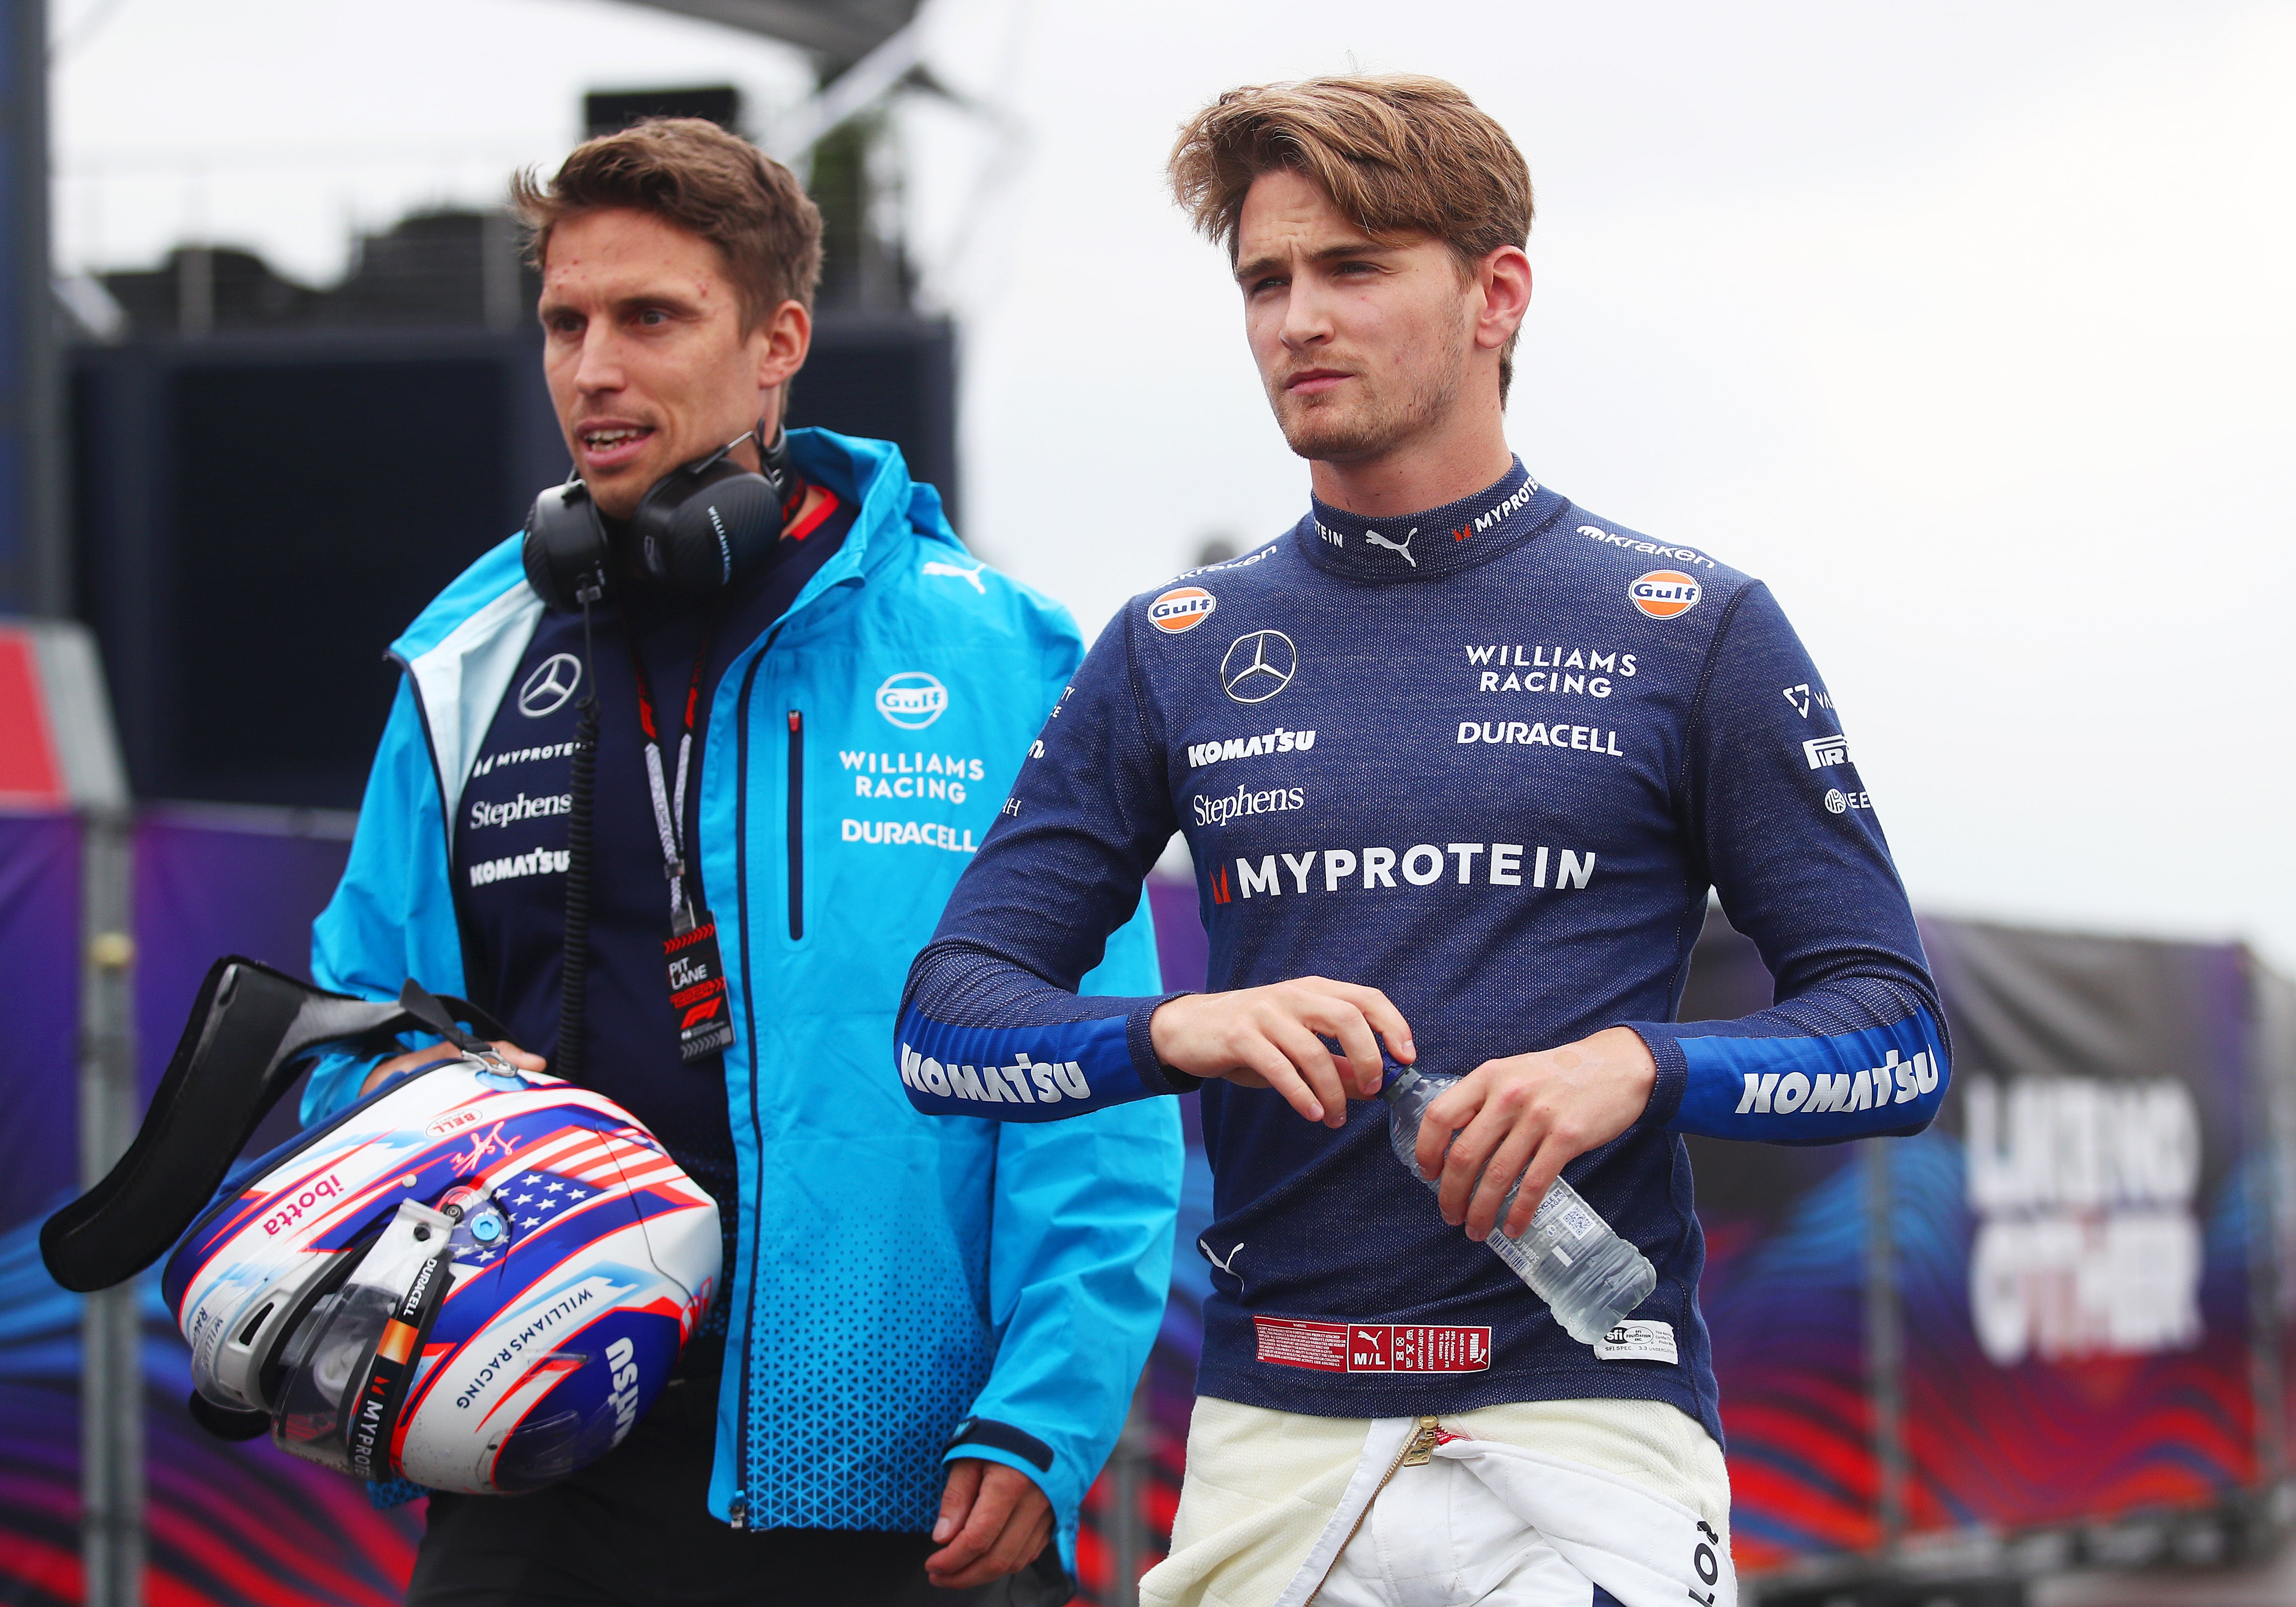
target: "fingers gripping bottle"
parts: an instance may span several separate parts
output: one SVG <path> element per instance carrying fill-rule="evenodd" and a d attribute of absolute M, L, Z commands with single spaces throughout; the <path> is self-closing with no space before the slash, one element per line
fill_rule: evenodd
<path fill-rule="evenodd" d="M 1485 1243 L 1548 1306 L 1563 1329 L 1580 1343 L 1593 1345 L 1652 1292 L 1657 1281 L 1654 1267 L 1635 1245 L 1618 1235 L 1567 1182 L 1558 1177 L 1548 1189 L 1527 1228 L 1518 1239 L 1496 1227 Z M 1389 1078 L 1380 1095 L 1389 1106 L 1390 1146 L 1412 1176 L 1434 1191 L 1439 1185 L 1421 1177 L 1414 1152 L 1423 1118 L 1435 1099 L 1462 1079 L 1456 1076 L 1405 1069 Z M 1499 1209 L 1501 1224 L 1514 1202 L 1519 1183 Z"/>

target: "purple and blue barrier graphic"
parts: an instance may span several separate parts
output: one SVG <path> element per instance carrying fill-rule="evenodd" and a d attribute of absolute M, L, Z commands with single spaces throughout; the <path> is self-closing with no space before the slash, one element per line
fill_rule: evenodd
<path fill-rule="evenodd" d="M 0 1016 L 0 1139 L 7 1162 L 0 1170 L 0 1603 L 63 1607 L 80 1602 L 79 1301 L 50 1282 L 37 1252 L 39 1222 L 77 1192 L 76 1086 L 79 830 L 68 816 L 0 816 L 0 970 L 11 978 L 12 1006 Z M 194 1426 L 183 1406 L 190 1390 L 189 1357 L 148 1273 L 143 1280 L 148 1552 L 144 1594 L 151 1607 L 385 1607 L 401 1598 L 420 1526 L 414 1513 L 375 1512 L 352 1480 L 322 1477 L 264 1441 L 226 1445 Z M 136 843 L 136 1029 L 144 1086 L 156 1086 L 201 976 L 217 954 L 237 951 L 305 975 L 310 922 L 339 875 L 347 844 L 335 835 L 281 830 L 274 818 L 152 809 L 139 823 Z M 292 1129 L 291 1097 L 257 1143 Z"/>
<path fill-rule="evenodd" d="M 0 1144 L 6 1163 L 0 1167 L 0 1601 L 49 1603 L 79 1601 L 78 1300 L 56 1288 L 39 1263 L 35 1238 L 39 1220 L 73 1191 L 77 1170 L 76 1086 L 80 833 L 76 820 L 61 815 L 0 815 L 0 963 L 11 980 L 11 1007 L 0 1016 Z"/>

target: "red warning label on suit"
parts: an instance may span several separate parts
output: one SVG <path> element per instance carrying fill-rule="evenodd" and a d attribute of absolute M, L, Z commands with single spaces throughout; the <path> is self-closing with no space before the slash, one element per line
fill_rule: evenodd
<path fill-rule="evenodd" d="M 1255 1316 L 1258 1361 L 1339 1373 L 1442 1373 L 1487 1370 L 1490 1365 L 1490 1327 L 1384 1324 L 1348 1324 Z"/>

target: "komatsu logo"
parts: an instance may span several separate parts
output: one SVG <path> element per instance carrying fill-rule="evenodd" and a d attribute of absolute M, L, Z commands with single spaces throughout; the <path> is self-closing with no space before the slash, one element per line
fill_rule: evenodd
<path fill-rule="evenodd" d="M 1910 1060 L 1902 1060 L 1898 1052 L 1891 1049 L 1882 1065 L 1851 1072 L 1819 1073 L 1814 1078 L 1800 1071 L 1744 1075 L 1742 1095 L 1734 1113 L 1788 1114 L 1861 1111 L 1898 1103 L 1909 1103 L 1937 1090 L 1941 1078 L 1938 1063 L 1928 1052 L 1918 1053 Z"/>
<path fill-rule="evenodd" d="M 1037 1062 L 1022 1052 L 1010 1066 L 945 1065 L 903 1043 L 900 1046 L 900 1076 L 905 1086 L 921 1093 L 980 1103 L 1050 1103 L 1091 1098 L 1091 1088 L 1078 1062 Z"/>
<path fill-rule="evenodd" d="M 615 1438 L 617 1442 L 635 1426 L 638 1414 L 638 1387 L 639 1371 L 636 1365 L 634 1346 L 628 1338 L 617 1338 L 606 1349 L 605 1358 L 611 1373 L 612 1391 L 608 1399 L 616 1414 Z"/>
<path fill-rule="evenodd" d="M 1316 731 L 1278 727 L 1264 734 L 1193 744 L 1185 749 L 1188 765 L 1201 767 L 1237 758 L 1308 750 L 1315 745 Z"/>

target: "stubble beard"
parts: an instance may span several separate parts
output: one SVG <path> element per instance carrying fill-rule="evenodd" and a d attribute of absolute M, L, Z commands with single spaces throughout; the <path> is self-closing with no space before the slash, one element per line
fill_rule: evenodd
<path fill-rule="evenodd" d="M 1387 391 L 1365 394 L 1349 406 L 1318 397 L 1295 398 L 1279 390 L 1270 397 L 1277 422 L 1294 455 L 1311 461 L 1344 463 L 1381 458 L 1427 433 L 1455 403 L 1463 384 L 1465 352 L 1452 352 L 1416 373 L 1400 377 Z"/>

